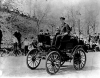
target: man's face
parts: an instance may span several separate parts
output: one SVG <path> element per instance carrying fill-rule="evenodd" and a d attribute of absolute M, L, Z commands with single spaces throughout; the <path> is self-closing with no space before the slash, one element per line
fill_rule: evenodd
<path fill-rule="evenodd" d="M 61 23 L 64 23 L 64 20 L 62 19 L 60 19 Z"/>

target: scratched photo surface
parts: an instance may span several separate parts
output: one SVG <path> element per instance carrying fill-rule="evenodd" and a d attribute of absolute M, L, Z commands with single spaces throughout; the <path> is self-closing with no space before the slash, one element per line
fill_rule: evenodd
<path fill-rule="evenodd" d="M 0 0 L 0 77 L 44 77 L 42 78 L 49 77 L 57 77 L 62 78 L 60 77 L 73 78 L 99 78 L 100 70 L 100 0 Z"/>

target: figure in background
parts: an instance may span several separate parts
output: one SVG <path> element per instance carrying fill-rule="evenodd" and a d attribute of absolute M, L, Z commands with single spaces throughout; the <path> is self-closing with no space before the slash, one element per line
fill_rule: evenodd
<path fill-rule="evenodd" d="M 90 44 L 91 36 L 92 35 L 89 35 L 88 43 L 89 42 Z"/>
<path fill-rule="evenodd" d="M 96 42 L 98 42 L 99 38 L 99 32 L 97 36 Z"/>
<path fill-rule="evenodd" d="M 56 36 L 60 34 L 60 29 L 58 27 L 56 30 L 56 35 L 55 33 Z"/>
<path fill-rule="evenodd" d="M 45 35 L 50 35 L 48 28 L 45 33 Z"/>
<path fill-rule="evenodd" d="M 25 38 L 24 43 L 24 52 L 25 56 L 26 56 L 28 52 L 28 48 L 29 42 L 27 38 Z"/>
<path fill-rule="evenodd" d="M 14 53 L 17 57 L 17 53 L 18 41 L 17 39 L 14 35 L 12 39 L 13 39 Z"/>
<path fill-rule="evenodd" d="M 18 41 L 18 45 L 21 50 L 21 36 L 22 36 L 20 32 L 17 30 L 16 31 L 14 34 L 14 35 L 17 39 Z"/>
<path fill-rule="evenodd" d="M 43 35 L 44 34 L 43 30 L 40 30 L 39 35 Z"/>
<path fill-rule="evenodd" d="M 60 33 L 60 29 L 58 28 L 56 28 L 56 32 L 52 42 L 52 45 L 55 45 L 55 43 L 57 35 L 61 34 Z"/>
<path fill-rule="evenodd" d="M 47 46 L 52 44 L 51 43 L 51 42 L 49 30 L 47 29 L 44 35 L 45 39 L 45 43 Z"/>
<path fill-rule="evenodd" d="M 3 33 L 2 35 L 2 30 L 0 28 L 0 48 L 1 50 L 1 45 L 2 39 Z"/>

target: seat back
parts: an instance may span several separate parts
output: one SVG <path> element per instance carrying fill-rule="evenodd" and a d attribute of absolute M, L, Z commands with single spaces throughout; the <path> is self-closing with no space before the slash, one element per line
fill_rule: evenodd
<path fill-rule="evenodd" d="M 75 39 L 71 39 L 71 35 L 69 38 L 69 36 L 63 40 L 61 40 L 61 43 L 59 48 L 60 50 L 67 49 L 71 49 L 75 47 L 78 43 L 79 42 Z"/>
<path fill-rule="evenodd" d="M 38 41 L 45 44 L 50 45 L 51 43 L 50 36 L 46 35 L 38 35 Z"/>
<path fill-rule="evenodd" d="M 45 44 L 50 45 L 51 45 L 51 40 L 49 35 L 45 35 Z"/>
<path fill-rule="evenodd" d="M 38 35 L 38 42 L 44 43 L 45 41 L 45 36 L 43 35 Z"/>

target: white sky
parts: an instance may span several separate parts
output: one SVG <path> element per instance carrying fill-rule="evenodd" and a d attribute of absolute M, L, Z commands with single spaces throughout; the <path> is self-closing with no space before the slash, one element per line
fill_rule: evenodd
<path fill-rule="evenodd" d="M 67 4 L 73 4 L 71 5 L 77 4 L 81 2 L 90 1 L 94 1 L 92 0 L 48 0 L 46 1 L 51 1 L 55 3 L 60 2 Z M 3 2 L 3 3 L 9 0 L 2 0 Z M 39 0 L 41 1 L 43 1 L 43 0 Z M 20 1 L 22 0 L 17 0 Z M 98 1 L 100 0 L 95 0 Z M 26 0 L 28 1 L 30 0 Z M 35 0 L 31 0 L 33 1 Z M 38 1 L 40 1 L 38 0 L 36 0 Z"/>

